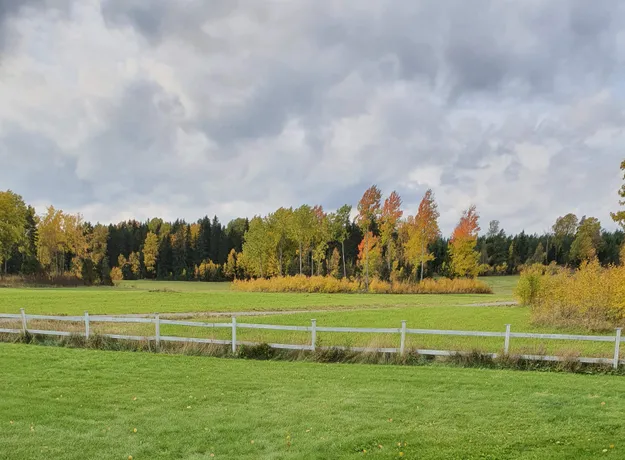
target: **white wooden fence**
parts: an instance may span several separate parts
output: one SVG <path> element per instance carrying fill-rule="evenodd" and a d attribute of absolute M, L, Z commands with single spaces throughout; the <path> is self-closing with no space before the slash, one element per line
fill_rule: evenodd
<path fill-rule="evenodd" d="M 89 339 L 91 332 L 91 323 L 133 323 L 154 324 L 154 336 L 138 336 L 106 333 L 100 335 L 116 339 L 153 341 L 157 347 L 163 342 L 181 342 L 231 345 L 233 354 L 239 345 L 258 345 L 258 343 L 237 340 L 237 329 L 260 329 L 286 331 L 310 332 L 311 338 L 309 345 L 269 343 L 270 347 L 281 349 L 306 350 L 314 351 L 318 349 L 337 349 L 366 352 L 398 353 L 405 354 L 406 334 L 482 337 L 495 337 L 504 338 L 503 355 L 508 355 L 512 338 L 606 342 L 614 343 L 614 358 L 581 357 L 575 359 L 581 363 L 610 364 L 615 368 L 620 364 L 625 364 L 625 360 L 620 360 L 620 345 L 625 339 L 621 337 L 621 328 L 617 328 L 614 336 L 554 334 L 511 332 L 511 325 L 507 324 L 504 332 L 419 329 L 407 328 L 406 321 L 402 321 L 400 328 L 375 328 L 329 327 L 318 326 L 313 318 L 310 326 L 280 325 L 241 323 L 234 316 L 229 323 L 222 322 L 212 323 L 161 319 L 158 313 L 151 318 L 145 317 L 127 317 L 96 315 L 70 316 L 32 315 L 26 314 L 24 309 L 20 309 L 20 314 L 8 314 L 0 313 L 0 319 L 21 321 L 21 329 L 0 328 L 0 333 L 17 334 L 27 333 L 40 335 L 63 336 L 80 335 Z M 329 347 L 317 347 L 317 332 L 365 333 L 382 334 L 399 334 L 400 344 L 399 348 L 376 348 L 335 346 Z M 224 340 L 160 335 L 160 325 L 170 325 L 206 328 L 231 328 L 231 340 Z M 79 322 L 84 323 L 84 332 L 77 332 L 33 329 L 28 327 L 28 320 Z M 440 356 L 450 356 L 468 353 L 464 351 L 417 349 L 413 351 L 421 355 Z M 513 356 L 527 360 L 554 361 L 564 361 L 572 358 L 559 356 L 522 354 Z M 500 353 L 486 353 L 485 355 L 496 358 Z"/>

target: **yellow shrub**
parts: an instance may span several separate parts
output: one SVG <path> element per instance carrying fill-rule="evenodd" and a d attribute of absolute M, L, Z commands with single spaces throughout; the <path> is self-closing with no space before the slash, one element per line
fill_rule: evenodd
<path fill-rule="evenodd" d="M 523 269 L 521 276 L 515 290 L 515 295 L 523 305 L 533 305 L 539 292 L 541 279 L 545 273 L 545 266 L 541 264 L 534 264 Z"/>
<path fill-rule="evenodd" d="M 594 330 L 606 330 L 625 324 L 625 266 L 603 268 L 597 261 L 582 264 L 578 270 L 570 271 L 548 272 L 539 276 L 533 287 L 535 291 L 527 304 L 532 307 L 532 318 L 536 323 L 569 327 L 582 327 Z M 537 274 L 524 271 L 521 277 L 520 285 L 530 283 L 530 278 L 534 278 Z M 521 293 L 517 290 L 517 294 L 522 299 Z"/>
<path fill-rule="evenodd" d="M 111 280 L 115 281 L 119 281 L 123 279 L 123 277 L 122 270 L 118 267 L 113 267 L 111 270 L 110 274 Z"/>
<path fill-rule="evenodd" d="M 291 292 L 314 293 L 352 293 L 365 291 L 364 284 L 357 280 L 339 279 L 332 277 L 295 275 L 297 276 L 276 277 L 267 279 L 234 280 L 233 285 L 234 289 L 241 291 L 258 292 Z M 382 294 L 384 293 L 405 294 L 491 293 L 493 292 L 487 284 L 477 280 L 465 278 L 453 279 L 442 278 L 437 280 L 427 279 L 420 283 L 399 282 L 391 283 L 377 279 L 370 280 L 368 293 Z"/>

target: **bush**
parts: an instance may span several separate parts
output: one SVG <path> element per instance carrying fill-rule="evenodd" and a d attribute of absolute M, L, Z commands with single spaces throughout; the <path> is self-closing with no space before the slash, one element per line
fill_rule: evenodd
<path fill-rule="evenodd" d="M 519 300 L 523 305 L 530 305 L 534 304 L 540 288 L 540 282 L 544 274 L 544 266 L 539 264 L 528 267 L 522 271 L 519 281 L 515 290 L 515 294 Z"/>
<path fill-rule="evenodd" d="M 265 343 L 255 345 L 240 345 L 238 352 L 240 357 L 245 359 L 266 360 L 270 360 L 276 357 L 277 349 L 271 347 Z"/>
<path fill-rule="evenodd" d="M 535 323 L 565 327 L 581 327 L 591 330 L 608 330 L 625 325 L 625 266 L 602 268 L 597 260 L 588 263 L 584 263 L 575 271 L 560 270 L 554 271 L 545 268 L 545 274 L 538 274 L 528 269 L 522 274 L 517 296 L 532 308 L 532 318 Z"/>
<path fill-rule="evenodd" d="M 113 267 L 110 272 L 110 277 L 112 281 L 118 281 L 123 280 L 123 274 L 122 270 L 118 267 Z"/>
<path fill-rule="evenodd" d="M 49 275 L 41 273 L 40 274 L 26 275 L 16 275 L 0 276 L 0 287 L 20 287 L 24 286 L 37 287 L 47 287 L 51 286 L 58 287 L 74 287 L 90 285 L 89 280 L 82 279 L 72 274 L 56 275 Z"/>
<path fill-rule="evenodd" d="M 311 293 L 353 293 L 366 291 L 363 282 L 355 280 L 318 276 L 307 277 L 302 275 L 278 277 L 266 279 L 262 278 L 249 280 L 234 280 L 233 285 L 234 289 L 241 291 L 256 292 L 288 292 Z M 432 279 L 426 279 L 419 283 L 399 282 L 391 283 L 377 279 L 371 279 L 368 293 L 383 294 L 431 294 L 492 293 L 491 288 L 484 282 L 469 278 L 459 278 L 453 279 L 441 278 L 436 280 Z"/>

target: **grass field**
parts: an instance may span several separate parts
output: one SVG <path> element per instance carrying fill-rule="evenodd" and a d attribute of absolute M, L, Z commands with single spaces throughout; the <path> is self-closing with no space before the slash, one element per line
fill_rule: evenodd
<path fill-rule="evenodd" d="M 122 282 L 115 287 L 63 288 L 0 288 L 0 312 L 15 312 L 22 308 L 33 314 L 81 314 L 87 309 L 93 314 L 161 313 L 215 311 L 263 311 L 325 309 L 400 306 L 455 305 L 509 301 L 516 277 L 491 279 L 495 286 L 495 294 L 427 295 L 359 294 L 310 294 L 288 293 L 259 293 L 230 291 L 230 283 L 131 281 Z"/>
<path fill-rule="evenodd" d="M 404 319 L 410 328 L 496 331 L 504 332 L 506 324 L 511 324 L 513 331 L 534 332 L 587 333 L 583 330 L 537 327 L 530 322 L 530 310 L 526 307 L 494 306 L 474 306 L 480 304 L 513 300 L 512 293 L 518 277 L 493 277 L 484 279 L 493 286 L 494 295 L 440 295 L 286 294 L 236 292 L 229 289 L 229 283 L 126 281 L 113 288 L 0 289 L 0 311 L 16 313 L 21 305 L 30 313 L 67 314 L 81 314 L 87 309 L 91 314 L 106 313 L 187 312 L 191 314 L 202 312 L 274 311 L 281 310 L 302 311 L 294 314 L 239 317 L 239 322 L 302 325 L 310 325 L 311 318 L 316 318 L 318 326 L 398 327 Z M 612 357 L 613 345 L 608 343 L 557 341 L 543 341 L 528 339 L 513 339 L 511 343 L 511 353 L 546 354 Z M 504 340 L 497 338 L 407 335 L 407 348 L 422 348 L 456 350 L 479 350 L 489 352 L 501 352 Z M 366 346 L 371 347 L 398 347 L 398 335 L 318 333 L 318 345 Z M 243 329 L 238 332 L 239 341 L 304 344 L 309 343 L 309 333 Z M 229 339 L 230 331 L 226 329 L 206 329 L 175 326 L 161 326 L 161 334 L 219 339 Z M 94 324 L 91 331 L 145 335 L 153 335 L 153 327 L 149 325 Z M 82 324 L 66 324 L 66 330 L 82 331 Z M 228 316 L 220 318 L 200 318 L 204 321 L 230 321 Z M 33 322 L 30 327 L 46 329 L 48 325 Z"/>
<path fill-rule="evenodd" d="M 417 367 L 270 362 L 0 344 L 0 457 L 13 460 L 50 459 L 197 459 L 341 459 L 345 458 L 470 459 L 567 459 L 624 458 L 625 444 L 622 417 L 625 401 L 622 397 L 622 377 L 473 369 L 435 366 Z"/>

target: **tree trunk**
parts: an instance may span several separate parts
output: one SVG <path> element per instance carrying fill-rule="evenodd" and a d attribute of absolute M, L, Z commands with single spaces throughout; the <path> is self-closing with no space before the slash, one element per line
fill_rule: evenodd
<path fill-rule="evenodd" d="M 421 270 L 420 279 L 421 283 L 423 281 L 424 269 L 424 246 L 423 242 L 422 240 L 421 249 Z"/>
<path fill-rule="evenodd" d="M 311 249 L 311 276 L 314 276 L 314 261 L 313 252 Z"/>
<path fill-rule="evenodd" d="M 369 280 L 369 275 L 368 258 L 368 254 L 369 250 L 368 245 L 368 232 L 367 230 L 365 237 L 365 287 L 368 292 Z"/>
<path fill-rule="evenodd" d="M 279 250 L 279 270 L 280 276 L 283 276 L 282 261 L 282 246 L 280 243 Z"/>
<path fill-rule="evenodd" d="M 260 265 L 260 274 L 261 278 L 264 278 L 263 269 L 262 256 L 259 257 Z"/>
<path fill-rule="evenodd" d="M 302 272 L 302 253 L 303 249 L 302 248 L 302 243 L 300 239 L 299 250 L 299 273 L 301 276 Z"/>
<path fill-rule="evenodd" d="M 348 277 L 346 275 L 345 255 L 344 246 L 344 241 L 341 241 L 342 251 L 343 269 L 344 278 Z"/>
<path fill-rule="evenodd" d="M 4 260 L 4 271 L 5 277 L 8 273 L 8 257 L 5 257 Z"/>

